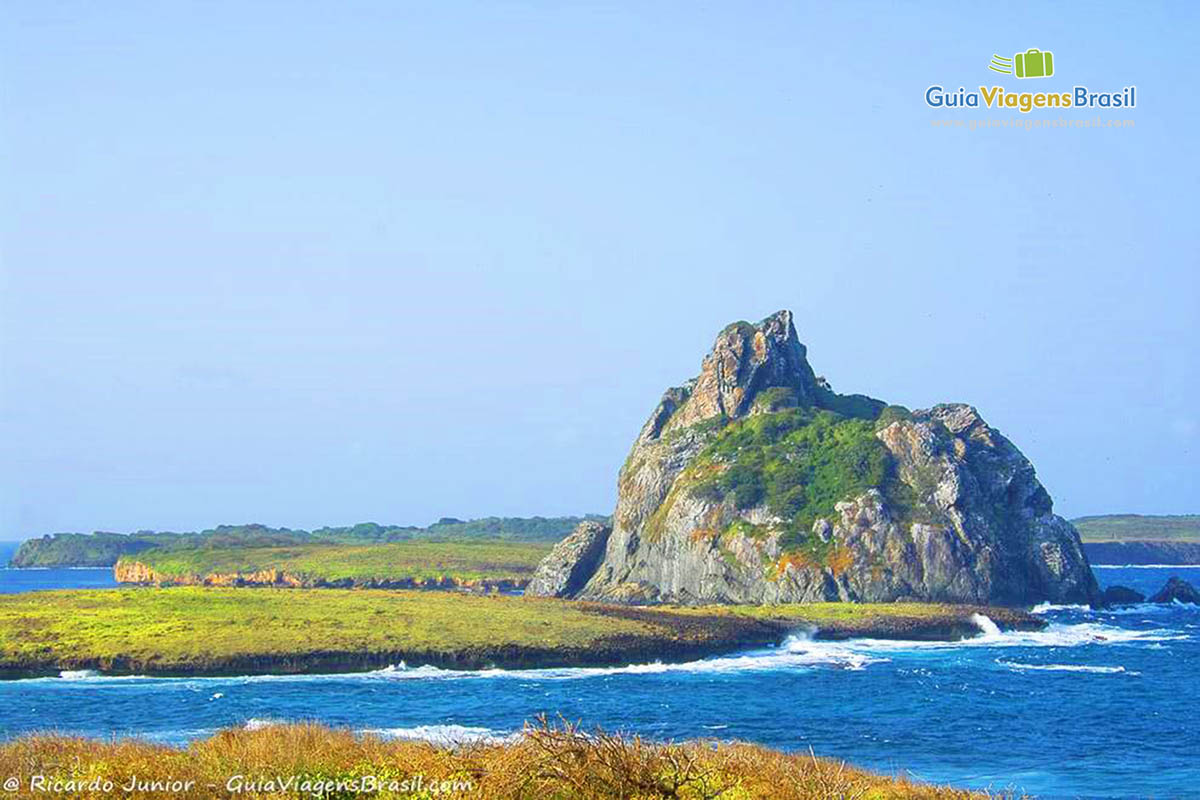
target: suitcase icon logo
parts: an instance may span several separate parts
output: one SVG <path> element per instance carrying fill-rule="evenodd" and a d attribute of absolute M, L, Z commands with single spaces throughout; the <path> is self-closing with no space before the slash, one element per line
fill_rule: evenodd
<path fill-rule="evenodd" d="M 988 67 L 993 71 L 1005 74 L 1014 74 L 1019 79 L 1049 77 L 1054 74 L 1054 67 L 1053 54 L 1049 51 L 1042 51 L 1036 48 L 1032 48 L 1023 53 L 1018 53 L 1012 58 L 993 55 Z"/>

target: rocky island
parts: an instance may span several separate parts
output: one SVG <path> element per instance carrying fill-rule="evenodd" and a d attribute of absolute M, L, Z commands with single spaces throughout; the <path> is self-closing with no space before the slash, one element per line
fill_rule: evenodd
<path fill-rule="evenodd" d="M 611 524 L 591 520 L 554 548 L 539 567 L 527 591 L 533 595 L 638 603 L 785 603 L 825 601 L 890 602 L 901 600 L 998 605 L 1100 602 L 1100 592 L 1074 527 L 1053 511 L 1053 502 L 1024 455 L 970 406 L 951 403 L 913 412 L 863 395 L 840 395 L 813 372 L 788 311 L 781 311 L 756 324 L 737 322 L 721 330 L 696 379 L 667 390 L 637 437 L 618 478 L 618 500 Z"/>

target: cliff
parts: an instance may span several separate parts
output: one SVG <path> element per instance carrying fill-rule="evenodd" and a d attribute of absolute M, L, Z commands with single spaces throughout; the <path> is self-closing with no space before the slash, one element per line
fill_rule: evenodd
<path fill-rule="evenodd" d="M 1018 605 L 1040 602 L 1092 602 L 1100 595 L 1075 529 L 1053 512 L 1051 498 L 1020 451 L 968 405 L 950 404 L 913 412 L 865 396 L 836 394 L 811 368 L 788 311 L 780 311 L 756 325 L 735 322 L 720 333 L 697 378 L 667 391 L 641 430 L 618 477 L 618 498 L 611 529 L 602 535 L 604 551 L 584 583 L 576 573 L 570 582 L 540 579 L 573 570 L 557 548 L 538 570 L 530 593 L 628 602 L 727 603 L 779 603 L 830 600 L 882 602 L 910 599 L 946 602 Z M 580 532 L 563 542 L 585 555 Z"/>

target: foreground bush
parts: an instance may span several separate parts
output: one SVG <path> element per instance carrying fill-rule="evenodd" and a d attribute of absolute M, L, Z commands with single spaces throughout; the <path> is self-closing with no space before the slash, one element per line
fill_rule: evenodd
<path fill-rule="evenodd" d="M 330 798 L 465 798 L 549 800 L 584 800 L 654 798 L 820 800 L 885 800 L 889 798 L 974 799 L 983 795 L 886 778 L 808 755 L 790 755 L 753 745 L 698 742 L 664 745 L 602 732 L 586 733 L 568 724 L 550 724 L 543 720 L 509 742 L 445 747 L 422 742 L 385 740 L 312 724 L 277 725 L 256 730 L 228 729 L 183 750 L 131 740 L 100 742 L 50 735 L 29 736 L 0 746 L 0 775 L 20 781 L 20 789 L 6 796 L 82 798 L 104 797 L 253 798 L 313 797 Z"/>

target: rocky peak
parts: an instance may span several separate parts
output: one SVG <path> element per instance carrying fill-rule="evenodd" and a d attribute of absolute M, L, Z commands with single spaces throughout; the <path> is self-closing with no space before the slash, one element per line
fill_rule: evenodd
<path fill-rule="evenodd" d="M 713 418 L 736 418 L 748 415 L 755 407 L 755 401 L 766 389 L 777 388 L 786 390 L 789 405 L 811 406 L 816 403 L 819 391 L 816 377 L 807 360 L 806 347 L 799 341 L 790 311 L 781 310 L 758 323 L 736 322 L 721 331 L 708 355 L 703 359 L 700 375 L 686 386 L 670 390 L 664 398 L 677 408 L 655 434 L 685 427 Z"/>
<path fill-rule="evenodd" d="M 1100 597 L 1076 530 L 1053 512 L 1052 499 L 1019 449 L 967 404 L 949 404 L 913 411 L 861 395 L 839 395 L 813 373 L 788 311 L 781 311 L 756 324 L 737 322 L 720 331 L 695 380 L 667 391 L 642 430 L 618 476 L 618 498 L 611 529 L 581 530 L 547 558 L 528 593 L 627 602 L 797 602 L 839 600 L 887 602 L 903 599 L 981 603 L 1090 602 Z"/>

